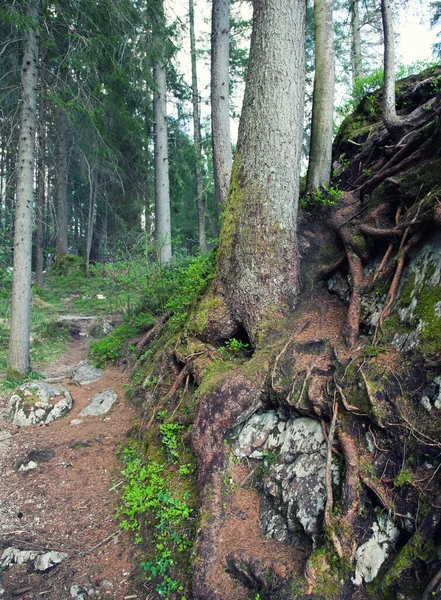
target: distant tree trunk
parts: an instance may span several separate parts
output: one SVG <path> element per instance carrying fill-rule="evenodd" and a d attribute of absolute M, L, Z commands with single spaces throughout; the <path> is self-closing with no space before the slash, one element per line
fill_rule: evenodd
<path fill-rule="evenodd" d="M 41 93 L 39 103 L 38 130 L 38 150 L 37 173 L 37 199 L 36 222 L 37 227 L 36 232 L 35 244 L 36 260 L 35 277 L 37 286 L 41 286 L 43 282 L 43 270 L 44 266 L 43 262 L 44 238 L 44 213 L 46 193 L 45 186 L 45 175 L 46 163 L 45 159 L 46 147 L 46 106 L 44 93 Z M 42 53 L 41 64 L 42 65 L 40 77 L 40 88 L 43 89 L 45 84 L 45 54 Z"/>
<path fill-rule="evenodd" d="M 56 244 L 57 250 L 57 255 L 63 255 L 68 253 L 68 240 L 69 212 L 67 192 L 68 174 L 68 158 L 67 135 L 67 115 L 61 110 L 58 116 L 58 150 L 57 173 L 56 179 L 57 181 L 57 240 Z"/>
<path fill-rule="evenodd" d="M 217 284 L 222 291 L 232 317 L 236 324 L 244 327 L 253 343 L 259 338 L 259 330 L 268 328 L 268 319 L 280 322 L 284 315 L 292 310 L 299 292 L 299 274 L 296 226 L 298 209 L 300 153 L 303 127 L 305 38 L 306 7 L 304 0 L 259 0 L 254 3 L 253 28 L 247 80 L 236 150 L 219 248 Z"/>
<path fill-rule="evenodd" d="M 359 7 L 359 0 L 351 0 L 350 5 L 351 40 L 352 83 L 353 88 L 356 80 L 361 78 L 363 73 L 362 68 L 361 38 Z"/>
<path fill-rule="evenodd" d="M 212 7 L 211 70 L 211 112 L 213 160 L 215 191 L 216 200 L 219 211 L 223 210 L 226 200 L 231 173 L 232 157 L 229 116 L 229 51 L 230 25 L 229 0 L 213 0 Z"/>
<path fill-rule="evenodd" d="M 381 0 L 381 6 L 383 27 L 384 43 L 384 84 L 382 110 L 384 123 L 387 130 L 393 133 L 401 130 L 402 126 L 402 121 L 398 116 L 396 112 L 395 77 L 395 63 L 394 34 L 391 9 L 390 0 Z"/>
<path fill-rule="evenodd" d="M 85 276 L 90 277 L 90 259 L 92 244 L 95 221 L 96 209 L 97 179 L 96 170 L 91 168 L 90 164 L 86 159 L 88 171 L 89 189 L 89 200 L 88 211 L 87 228 L 85 250 L 86 263 L 85 266 Z"/>
<path fill-rule="evenodd" d="M 315 37 L 315 69 L 313 99 L 310 149 L 306 188 L 309 192 L 328 185 L 330 180 L 332 157 L 333 113 L 334 105 L 335 69 L 332 8 L 333 0 L 315 0 L 314 5 Z"/>
<path fill-rule="evenodd" d="M 27 16 L 31 23 L 26 33 L 22 66 L 22 102 L 20 118 L 20 131 L 18 157 L 16 207 L 12 296 L 11 320 L 9 344 L 8 368 L 11 375 L 28 373 L 30 369 L 30 326 L 32 230 L 34 180 L 35 160 L 35 136 L 37 124 L 38 40 L 38 24 L 40 0 L 28 0 Z"/>
<path fill-rule="evenodd" d="M 168 264 L 172 258 L 169 179 L 168 139 L 167 128 L 166 95 L 166 71 L 165 62 L 162 58 L 155 66 L 153 70 L 155 89 L 153 106 L 154 118 L 154 162 L 155 184 L 155 227 L 158 256 L 161 263 Z M 163 5 L 161 1 L 161 11 L 163 14 Z"/>
<path fill-rule="evenodd" d="M 196 193 L 198 220 L 198 227 L 199 249 L 200 253 L 205 253 L 207 249 L 206 246 L 205 221 L 205 210 L 203 198 L 202 166 L 201 153 L 201 126 L 200 121 L 199 98 L 197 75 L 196 47 L 195 40 L 194 11 L 194 0 L 189 0 L 190 43 L 191 47 L 192 83 L 193 122 L 194 130 L 195 167 L 196 185 Z"/>

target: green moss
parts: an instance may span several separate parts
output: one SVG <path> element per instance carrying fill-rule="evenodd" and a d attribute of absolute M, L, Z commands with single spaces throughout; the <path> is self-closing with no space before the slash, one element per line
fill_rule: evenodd
<path fill-rule="evenodd" d="M 400 296 L 400 305 L 404 307 L 409 305 L 414 295 L 415 291 L 415 284 L 416 276 L 414 272 L 411 272 L 408 277 L 406 282 L 401 291 Z"/>
<path fill-rule="evenodd" d="M 239 153 L 236 153 L 233 163 L 229 188 L 226 204 L 226 208 L 224 212 L 220 237 L 218 255 L 219 259 L 218 264 L 220 264 L 224 258 L 230 254 L 233 243 L 234 234 L 237 227 L 240 208 L 243 203 L 245 191 L 242 183 L 241 170 L 241 165 L 242 161 Z"/>
<path fill-rule="evenodd" d="M 414 478 L 413 473 L 408 469 L 404 467 L 396 477 L 394 481 L 394 485 L 398 487 L 402 487 L 402 486 L 411 484 L 413 482 Z"/>
<path fill-rule="evenodd" d="M 421 352 L 425 355 L 430 355 L 435 353 L 441 349 L 441 317 L 437 316 L 435 311 L 438 303 L 441 303 L 441 288 L 427 284 L 425 284 L 419 292 L 418 297 L 418 302 L 414 312 L 415 318 L 422 322 L 423 326 L 419 335 L 420 347 Z"/>
<path fill-rule="evenodd" d="M 329 545 L 325 545 L 312 553 L 308 560 L 308 569 L 312 572 L 315 582 L 314 589 L 314 593 L 326 600 L 330 600 L 339 598 L 342 585 L 349 575 L 351 568 L 347 561 L 340 559 L 336 554 L 334 548 Z"/>
<path fill-rule="evenodd" d="M 191 315 L 188 322 L 187 327 L 188 332 L 195 335 L 201 335 L 208 327 L 211 320 L 220 312 L 223 302 L 220 297 L 214 296 L 209 292 L 199 302 L 195 311 Z"/>
<path fill-rule="evenodd" d="M 435 549 L 433 542 L 424 542 L 420 535 L 416 532 L 403 548 L 399 552 L 383 579 L 381 586 L 382 591 L 385 592 L 391 587 L 399 583 L 401 577 L 403 572 L 411 568 L 415 560 L 420 560 L 425 561 L 432 555 Z"/>

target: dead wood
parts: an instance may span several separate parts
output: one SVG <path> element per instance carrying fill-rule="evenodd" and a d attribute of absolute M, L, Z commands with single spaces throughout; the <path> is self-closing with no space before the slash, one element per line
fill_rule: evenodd
<path fill-rule="evenodd" d="M 330 537 L 336 552 L 340 559 L 344 557 L 342 545 L 336 533 L 334 524 L 333 509 L 332 470 L 332 450 L 337 423 L 338 413 L 338 403 L 334 396 L 332 417 L 327 444 L 326 467 L 325 478 L 326 500 L 324 519 L 326 529 Z"/>
<path fill-rule="evenodd" d="M 167 312 L 162 315 L 158 317 L 156 321 L 146 333 L 144 337 L 137 343 L 135 347 L 135 351 L 138 356 L 140 355 L 142 350 L 154 340 L 157 336 L 165 323 L 169 320 L 171 316 L 171 312 Z"/>

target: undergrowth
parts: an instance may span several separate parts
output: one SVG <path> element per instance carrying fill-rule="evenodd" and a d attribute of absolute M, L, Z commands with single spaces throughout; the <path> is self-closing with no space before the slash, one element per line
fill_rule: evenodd
<path fill-rule="evenodd" d="M 133 439 L 123 451 L 124 468 L 122 474 L 126 481 L 123 491 L 122 502 L 117 514 L 122 529 L 133 532 L 137 544 L 143 543 L 146 553 L 145 559 L 139 565 L 161 598 L 178 598 L 185 600 L 183 593 L 185 584 L 182 579 L 188 576 L 194 533 L 194 520 L 195 501 L 191 476 L 194 470 L 193 459 L 180 443 L 183 426 L 176 423 L 167 423 L 159 426 L 162 439 L 161 447 L 145 446 Z M 148 539 L 143 539 L 146 532 Z"/>

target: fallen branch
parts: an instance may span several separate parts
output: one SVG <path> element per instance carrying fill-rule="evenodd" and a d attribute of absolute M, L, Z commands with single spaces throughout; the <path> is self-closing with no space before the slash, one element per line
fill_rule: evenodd
<path fill-rule="evenodd" d="M 121 530 L 117 530 L 119 531 L 114 532 L 108 536 L 100 542 L 87 550 L 79 552 L 77 553 L 82 556 L 90 553 L 99 548 L 117 536 L 121 534 Z"/>

